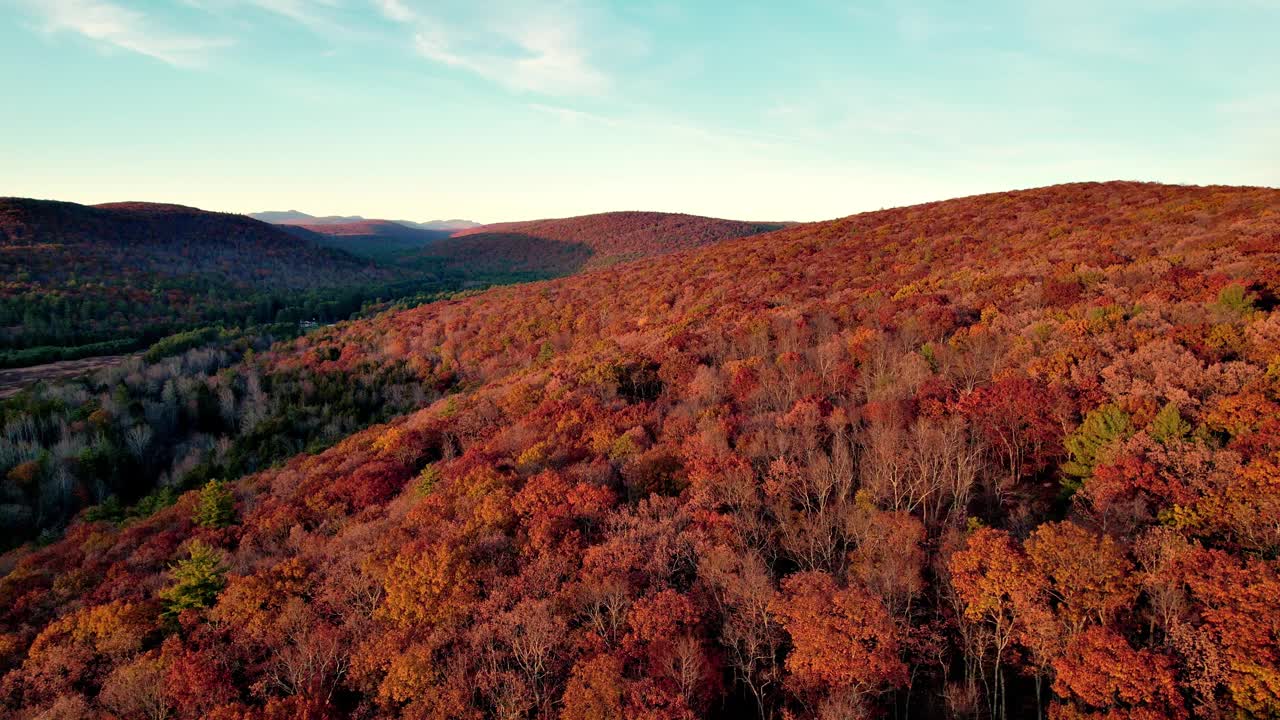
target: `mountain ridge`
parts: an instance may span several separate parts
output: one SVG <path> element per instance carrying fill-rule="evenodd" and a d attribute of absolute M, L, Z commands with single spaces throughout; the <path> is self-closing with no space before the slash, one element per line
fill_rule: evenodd
<path fill-rule="evenodd" d="M 470 264 L 474 266 L 514 268 L 535 275 L 556 276 L 597 269 L 645 257 L 660 256 L 685 249 L 713 244 L 729 239 L 776 231 L 786 224 L 739 221 L 677 213 L 649 211 L 615 211 L 564 218 L 502 223 L 461 230 L 446 239 L 427 246 L 419 254 L 450 265 Z"/>
<path fill-rule="evenodd" d="M 343 225 L 366 222 L 389 222 L 415 229 L 436 231 L 459 230 L 479 226 L 479 223 L 461 219 L 437 220 L 422 222 L 403 220 L 387 220 L 357 216 L 315 216 L 295 210 L 286 211 L 266 211 L 248 214 L 249 217 L 274 224 L 289 225 Z"/>

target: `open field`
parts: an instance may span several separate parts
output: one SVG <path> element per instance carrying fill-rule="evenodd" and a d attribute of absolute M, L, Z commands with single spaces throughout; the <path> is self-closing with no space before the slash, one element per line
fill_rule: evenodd
<path fill-rule="evenodd" d="M 11 397 L 21 391 L 25 387 L 40 380 L 59 380 L 73 377 L 116 365 L 131 356 L 126 354 L 55 362 L 23 368 L 0 369 L 0 399 Z"/>

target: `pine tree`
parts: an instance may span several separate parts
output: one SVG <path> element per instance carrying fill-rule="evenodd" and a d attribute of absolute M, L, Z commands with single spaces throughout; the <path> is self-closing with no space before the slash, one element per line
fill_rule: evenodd
<path fill-rule="evenodd" d="M 212 606 L 225 583 L 226 568 L 218 551 L 210 545 L 200 540 L 194 540 L 189 547 L 189 557 L 174 564 L 170 569 L 175 584 L 161 591 L 160 596 L 164 605 L 163 615 L 168 618 L 175 618 L 184 611 L 190 609 L 200 610 Z"/>
<path fill-rule="evenodd" d="M 1155 417 L 1152 423 L 1151 437 L 1159 443 L 1164 444 L 1184 437 L 1190 433 L 1192 428 L 1181 416 L 1176 406 L 1171 402 L 1165 405 Z"/>
<path fill-rule="evenodd" d="M 193 517 L 194 522 L 202 527 L 215 528 L 224 527 L 233 523 L 235 519 L 235 497 L 231 490 L 220 480 L 211 480 L 201 489 Z"/>
<path fill-rule="evenodd" d="M 1086 479 L 1091 476 L 1105 449 L 1115 441 L 1129 436 L 1131 424 L 1129 416 L 1117 406 L 1109 404 L 1098 407 L 1088 413 L 1084 421 L 1064 442 L 1071 459 L 1063 465 L 1063 471 L 1068 477 L 1064 478 L 1064 486 L 1070 491 L 1078 490 Z"/>

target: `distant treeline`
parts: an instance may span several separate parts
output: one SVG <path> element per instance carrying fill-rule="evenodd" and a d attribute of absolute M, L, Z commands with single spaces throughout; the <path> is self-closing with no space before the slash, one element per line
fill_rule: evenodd
<path fill-rule="evenodd" d="M 135 338 L 124 339 L 100 342 L 71 347 L 55 346 L 41 346 L 16 350 L 7 350 L 0 353 L 0 368 L 26 367 L 48 363 L 124 353 L 138 349 L 139 341 Z"/>

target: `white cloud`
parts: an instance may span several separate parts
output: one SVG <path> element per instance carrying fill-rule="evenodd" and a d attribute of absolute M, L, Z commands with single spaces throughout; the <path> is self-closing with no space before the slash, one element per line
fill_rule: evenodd
<path fill-rule="evenodd" d="M 299 24 L 319 35 L 332 38 L 348 38 L 357 35 L 339 15 L 346 7 L 347 0 L 178 0 L 183 4 L 224 18 L 237 17 L 240 11 L 247 9 L 261 11 Z"/>
<path fill-rule="evenodd" d="M 597 63 L 581 21 L 585 14 L 564 3 L 501 2 L 476 11 L 474 6 L 450 12 L 449 3 L 437 4 L 430 13 L 412 10 L 404 0 L 377 0 L 384 16 L 414 26 L 414 47 L 422 57 L 447 66 L 468 71 L 514 90 L 551 95 L 599 95 L 610 89 L 612 79 Z"/>
<path fill-rule="evenodd" d="M 467 70 L 513 89 L 554 95 L 597 94 L 609 87 L 609 77 L 592 66 L 583 53 L 559 33 L 524 32 L 507 38 L 518 47 L 518 54 L 501 54 L 456 43 L 447 32 L 436 29 L 425 29 L 415 34 L 415 48 L 424 58 L 450 66 Z"/>
<path fill-rule="evenodd" d="M 73 32 L 104 44 L 142 54 L 178 67 L 191 67 L 203 65 L 210 50 L 229 45 L 231 40 L 169 31 L 150 21 L 143 13 L 102 0 L 26 0 L 22 3 L 36 13 L 45 30 L 52 32 Z"/>
<path fill-rule="evenodd" d="M 396 22 L 405 23 L 409 23 L 416 19 L 416 14 L 400 0 L 376 0 L 376 4 L 385 17 Z"/>
<path fill-rule="evenodd" d="M 170 0 L 174 3 L 214 15 L 226 23 L 245 28 L 243 12 L 254 10 L 286 19 L 334 41 L 358 39 L 369 41 L 386 33 L 355 21 L 373 11 L 405 29 L 418 55 L 431 61 L 480 76 L 512 90 L 554 96 L 603 95 L 611 86 L 611 77 L 596 63 L 597 50 L 610 36 L 600 16 L 570 0 L 495 0 L 481 4 L 465 0 Z M 7 0 L 29 9 L 48 32 L 74 32 L 110 46 L 144 54 L 177 66 L 203 65 L 209 50 L 229 44 L 229 40 L 165 28 L 141 0 Z"/>

